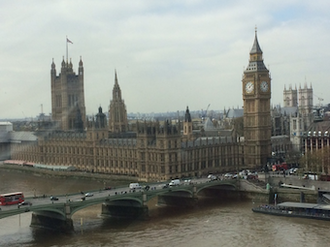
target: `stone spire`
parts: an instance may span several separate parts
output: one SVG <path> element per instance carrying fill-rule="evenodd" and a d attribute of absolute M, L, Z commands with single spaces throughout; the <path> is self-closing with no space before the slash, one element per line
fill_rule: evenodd
<path fill-rule="evenodd" d="M 257 35 L 257 27 L 255 30 L 255 37 L 254 42 L 252 48 L 250 52 L 251 56 L 253 54 L 261 54 L 263 53 L 258 42 Z"/>
<path fill-rule="evenodd" d="M 115 70 L 115 82 L 112 93 L 113 95 L 111 102 L 110 100 L 109 115 L 109 129 L 110 131 L 115 133 L 126 132 L 128 129 L 128 124 L 126 106 L 121 96 L 121 90 L 119 86 L 117 75 L 117 73 Z"/>
<path fill-rule="evenodd" d="M 115 69 L 115 83 L 113 89 L 113 100 L 119 100 L 120 102 L 121 98 L 121 91 L 120 87 L 118 83 L 117 73 Z"/>

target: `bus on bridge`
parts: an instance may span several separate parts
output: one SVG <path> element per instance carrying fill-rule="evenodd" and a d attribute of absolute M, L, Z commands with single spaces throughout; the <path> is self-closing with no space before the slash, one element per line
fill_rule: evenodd
<path fill-rule="evenodd" d="M 15 193 L 0 194 L 0 205 L 9 205 L 18 204 L 24 202 L 24 196 L 22 192 L 13 192 Z"/>

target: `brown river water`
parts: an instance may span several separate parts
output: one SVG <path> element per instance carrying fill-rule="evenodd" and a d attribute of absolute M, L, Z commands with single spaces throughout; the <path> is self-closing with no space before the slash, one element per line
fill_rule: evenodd
<path fill-rule="evenodd" d="M 0 220 L 0 246 L 22 246 L 26 247 L 63 246 L 70 247 L 77 246 L 81 247 L 90 246 L 118 246 L 123 247 L 158 246 L 162 247 L 227 246 L 233 247 L 240 246 L 248 247 L 261 246 L 301 246 L 323 247 L 330 246 L 330 236 L 329 232 L 330 222 L 305 219 L 280 217 L 253 213 L 250 209 L 258 203 L 251 201 L 218 201 L 205 201 L 195 208 L 189 209 L 165 208 L 153 210 L 149 221 L 121 221 L 113 222 L 105 220 L 99 216 L 101 212 L 101 204 L 77 212 L 73 215 L 74 233 L 55 233 L 47 231 L 35 230 L 29 226 L 31 221 L 31 212 L 6 218 Z M 104 184 L 95 180 L 51 178 L 27 173 L 0 170 L 0 193 L 19 191 L 24 192 L 25 196 L 42 195 L 42 194 L 51 195 L 70 193 L 87 190 L 93 190 L 103 188 Z"/>

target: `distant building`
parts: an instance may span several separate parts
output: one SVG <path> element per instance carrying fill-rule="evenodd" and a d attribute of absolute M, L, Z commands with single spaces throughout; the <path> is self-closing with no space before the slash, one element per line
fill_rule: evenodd
<path fill-rule="evenodd" d="M 283 95 L 284 107 L 277 106 L 272 109 L 272 136 L 277 136 L 284 135 L 289 137 L 292 144 L 292 150 L 296 152 L 302 152 L 302 139 L 304 134 L 309 126 L 313 123 L 314 119 L 313 110 L 313 89 L 311 85 L 308 89 L 306 82 L 304 87 L 299 86 L 299 91 L 296 87 L 293 89 L 291 84 L 287 90 L 284 86 Z M 281 150 L 284 151 L 290 151 L 288 150 Z"/>
<path fill-rule="evenodd" d="M 5 160 L 10 158 L 10 132 L 14 131 L 13 130 L 13 124 L 9 122 L 0 122 L 0 161 Z"/>
<path fill-rule="evenodd" d="M 316 123 L 310 127 L 310 131 L 303 137 L 303 142 L 304 154 L 306 157 L 306 163 L 300 165 L 307 170 L 318 172 L 324 174 L 330 174 L 330 135 L 329 137 L 330 130 L 330 121 L 320 122 Z M 318 159 L 317 161 L 313 160 L 308 161 L 308 156 L 317 152 Z"/>
<path fill-rule="evenodd" d="M 0 122 L 0 161 L 6 160 L 11 158 L 12 154 L 16 152 L 16 146 L 19 150 L 23 149 L 24 150 L 29 149 L 30 146 L 37 141 L 37 137 L 32 133 L 34 132 L 26 131 L 19 131 L 17 132 L 13 131 L 13 124 L 9 122 Z"/>

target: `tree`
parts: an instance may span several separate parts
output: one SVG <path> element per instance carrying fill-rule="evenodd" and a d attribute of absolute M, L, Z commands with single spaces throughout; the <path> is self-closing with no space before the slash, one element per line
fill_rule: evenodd
<path fill-rule="evenodd" d="M 244 118 L 242 117 L 237 117 L 239 118 L 235 118 L 233 121 L 234 128 L 237 134 L 241 136 L 244 136 Z"/>
<path fill-rule="evenodd" d="M 319 150 L 308 151 L 301 157 L 300 162 L 300 164 L 304 164 L 303 170 L 313 172 L 317 173 L 321 173 L 322 172 L 322 168 L 321 163 L 322 165 L 322 160 L 321 149 Z"/>
<path fill-rule="evenodd" d="M 302 156 L 301 152 L 292 150 L 287 152 L 285 158 L 286 158 L 286 162 L 289 164 L 294 164 L 295 166 L 299 166 L 298 165 Z"/>
<path fill-rule="evenodd" d="M 330 170 L 330 148 L 328 145 L 327 147 L 323 147 L 322 149 L 317 150 L 316 155 L 320 158 L 321 164 L 320 162 L 321 168 L 321 172 L 324 174 L 329 174 Z"/>

